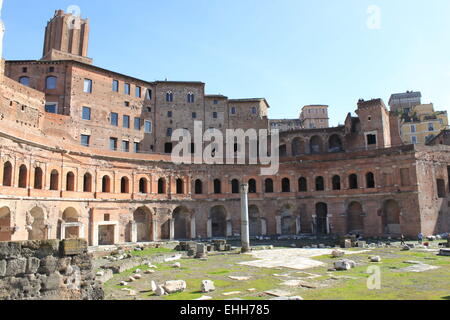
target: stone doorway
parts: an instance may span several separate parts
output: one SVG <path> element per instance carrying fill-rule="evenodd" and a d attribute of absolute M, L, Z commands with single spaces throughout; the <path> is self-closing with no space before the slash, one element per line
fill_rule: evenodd
<path fill-rule="evenodd" d="M 136 225 L 136 241 L 139 242 L 150 242 L 151 240 L 151 213 L 149 209 L 144 207 L 140 208 L 139 208 L 134 212 L 133 216 L 134 222 Z"/>
<path fill-rule="evenodd" d="M 382 218 L 383 228 L 383 232 L 388 235 L 392 235 L 396 236 L 401 235 L 402 231 L 401 230 L 401 224 L 400 220 L 401 210 L 399 204 L 393 200 L 389 200 L 384 203 L 383 208 L 383 214 Z"/>
<path fill-rule="evenodd" d="M 98 245 L 102 246 L 109 245 L 114 245 L 114 240 L 115 226 L 113 225 L 100 225 L 98 231 Z"/>
<path fill-rule="evenodd" d="M 217 206 L 212 208 L 210 213 L 211 225 L 212 236 L 213 238 L 222 237 L 222 238 L 226 237 L 227 231 L 227 216 L 226 209 L 222 206 Z"/>
<path fill-rule="evenodd" d="M 4 207 L 0 209 L 0 241 L 11 241 L 11 213 L 9 208 L 8 207 Z"/>
<path fill-rule="evenodd" d="M 358 202 L 353 202 L 349 205 L 348 209 L 347 218 L 347 233 L 350 234 L 363 234 L 364 232 L 364 223 L 363 210 L 362 205 Z"/>
<path fill-rule="evenodd" d="M 184 207 L 179 207 L 174 210 L 173 214 L 174 226 L 174 236 L 175 240 L 185 240 L 189 239 L 190 218 L 190 214 L 189 210 Z"/>
<path fill-rule="evenodd" d="M 249 224 L 250 236 L 252 237 L 259 236 L 263 235 L 262 226 L 262 220 L 260 216 L 260 212 L 258 207 L 254 205 L 253 205 L 249 207 Z"/>
<path fill-rule="evenodd" d="M 327 204 L 323 203 L 318 203 L 316 206 L 316 226 L 317 228 L 316 233 L 319 235 L 324 235 L 328 234 L 328 208 Z"/>

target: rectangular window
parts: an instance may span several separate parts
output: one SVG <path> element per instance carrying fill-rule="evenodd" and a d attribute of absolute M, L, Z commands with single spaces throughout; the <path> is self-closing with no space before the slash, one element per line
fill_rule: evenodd
<path fill-rule="evenodd" d="M 437 179 L 437 186 L 438 198 L 446 198 L 446 191 L 445 180 L 441 179 Z"/>
<path fill-rule="evenodd" d="M 87 121 L 91 120 L 91 108 L 87 107 L 83 107 L 82 112 L 82 118 L 83 120 L 87 120 Z"/>
<path fill-rule="evenodd" d="M 118 139 L 116 138 L 110 138 L 110 150 L 115 151 L 117 150 L 117 145 Z"/>
<path fill-rule="evenodd" d="M 124 152 L 128 152 L 130 151 L 129 146 L 130 145 L 129 141 L 122 141 L 122 151 Z"/>
<path fill-rule="evenodd" d="M 138 142 L 134 142 L 134 153 L 139 153 L 140 151 L 140 143 Z"/>
<path fill-rule="evenodd" d="M 88 135 L 81 135 L 81 145 L 87 147 L 89 147 L 90 141 L 90 136 Z"/>
<path fill-rule="evenodd" d="M 377 136 L 374 134 L 371 134 L 367 135 L 367 144 L 370 145 L 376 145 L 377 143 Z"/>
<path fill-rule="evenodd" d="M 119 92 L 119 81 L 115 80 L 113 80 L 112 85 L 112 91 L 115 92 Z"/>
<path fill-rule="evenodd" d="M 218 113 L 217 112 L 213 112 L 213 118 L 216 119 L 218 118 Z"/>
<path fill-rule="evenodd" d="M 151 133 L 152 131 L 152 122 L 147 120 L 145 122 L 145 133 Z"/>
<path fill-rule="evenodd" d="M 172 128 L 168 128 L 167 131 L 167 137 L 172 137 L 173 129 Z"/>
<path fill-rule="evenodd" d="M 173 112 L 172 111 L 168 111 L 167 116 L 168 118 L 172 118 L 173 114 Z"/>
<path fill-rule="evenodd" d="M 152 98 L 152 93 L 151 89 L 147 89 L 146 92 L 146 94 L 145 99 L 147 100 L 151 100 Z"/>
<path fill-rule="evenodd" d="M 417 144 L 417 137 L 416 136 L 412 136 L 411 139 L 412 144 Z"/>
<path fill-rule="evenodd" d="M 236 113 L 236 107 L 232 107 L 231 109 L 231 113 L 232 115 L 236 115 L 237 111 Z"/>
<path fill-rule="evenodd" d="M 138 131 L 142 130 L 141 129 L 141 119 L 139 118 L 135 118 L 134 121 L 134 129 Z"/>
<path fill-rule="evenodd" d="M 197 118 L 197 113 L 193 112 L 192 114 L 192 118 L 195 119 Z"/>
<path fill-rule="evenodd" d="M 111 125 L 114 126 L 118 126 L 118 114 L 116 113 L 111 113 Z"/>
<path fill-rule="evenodd" d="M 123 127 L 127 129 L 131 128 L 130 127 L 130 116 L 126 115 L 124 115 L 123 118 Z"/>
<path fill-rule="evenodd" d="M 434 124 L 433 123 L 429 123 L 428 128 L 429 126 L 429 131 L 431 132 L 435 131 L 434 126 Z"/>
<path fill-rule="evenodd" d="M 411 133 L 415 133 L 416 131 L 416 126 L 415 125 L 411 125 Z"/>
<path fill-rule="evenodd" d="M 137 98 L 141 98 L 141 87 L 137 86 L 136 87 L 135 94 Z"/>
<path fill-rule="evenodd" d="M 48 114 L 49 113 L 57 114 L 57 104 L 53 103 L 51 104 L 46 104 L 45 106 L 45 110 Z"/>
<path fill-rule="evenodd" d="M 252 114 L 255 115 L 257 114 L 257 108 L 255 107 L 254 106 L 251 110 Z"/>
<path fill-rule="evenodd" d="M 218 100 L 214 100 L 213 103 L 215 105 L 219 104 L 218 103 Z"/>
<path fill-rule="evenodd" d="M 129 95 L 130 95 L 130 85 L 129 83 L 125 83 L 124 88 L 124 94 Z"/>
<path fill-rule="evenodd" d="M 84 79 L 84 92 L 87 93 L 92 93 L 92 80 L 88 79 Z"/>

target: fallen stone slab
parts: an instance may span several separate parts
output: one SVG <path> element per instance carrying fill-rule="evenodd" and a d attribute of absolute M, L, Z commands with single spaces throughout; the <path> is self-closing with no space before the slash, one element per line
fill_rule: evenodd
<path fill-rule="evenodd" d="M 301 301 L 305 300 L 301 297 L 299 296 L 295 296 L 293 297 L 278 297 L 270 299 L 268 300 L 273 301 Z"/>
<path fill-rule="evenodd" d="M 215 291 L 216 289 L 213 281 L 209 280 L 205 280 L 203 281 L 202 282 L 201 289 L 202 293 L 207 293 Z"/>
<path fill-rule="evenodd" d="M 247 281 L 251 279 L 250 277 L 240 276 L 229 276 L 228 278 L 232 280 L 241 281 Z"/>
<path fill-rule="evenodd" d="M 372 263 L 380 263 L 381 261 L 381 257 L 379 256 L 373 256 L 375 257 L 371 257 L 370 260 Z"/>
<path fill-rule="evenodd" d="M 405 268 L 398 270 L 401 272 L 407 272 L 418 273 L 435 270 L 440 268 L 440 267 L 428 265 L 426 264 L 418 264 Z"/>
<path fill-rule="evenodd" d="M 187 286 L 186 282 L 182 280 L 176 280 L 174 281 L 166 281 L 163 286 L 164 289 L 166 293 L 171 294 L 183 292 L 186 290 Z"/>
<path fill-rule="evenodd" d="M 439 253 L 440 256 L 450 256 L 450 249 L 441 249 Z"/>
<path fill-rule="evenodd" d="M 223 293 L 222 295 L 226 296 L 237 295 L 242 293 L 239 291 L 233 291 L 235 292 L 231 292 Z"/>
<path fill-rule="evenodd" d="M 311 283 L 301 280 L 290 280 L 280 284 L 284 286 L 295 287 L 301 287 L 311 289 L 317 289 L 319 286 L 316 284 Z"/>
<path fill-rule="evenodd" d="M 214 298 L 207 296 L 203 296 L 197 299 L 194 300 L 198 301 L 204 301 L 211 300 Z"/>
<path fill-rule="evenodd" d="M 276 297 L 287 297 L 291 295 L 291 293 L 283 290 L 269 290 L 264 292 L 265 294 L 270 295 Z"/>
<path fill-rule="evenodd" d="M 164 259 L 164 262 L 171 262 L 179 260 L 182 258 L 182 255 L 176 255 L 174 256 L 173 256 L 169 258 Z"/>

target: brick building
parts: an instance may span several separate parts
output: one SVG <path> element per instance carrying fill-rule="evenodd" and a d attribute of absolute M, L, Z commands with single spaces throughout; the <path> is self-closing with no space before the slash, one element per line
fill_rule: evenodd
<path fill-rule="evenodd" d="M 192 132 L 194 120 L 202 120 L 204 129 L 251 128 L 262 129 L 270 127 L 267 112 L 269 105 L 265 99 L 229 99 L 225 96 L 205 94 L 205 84 L 200 82 L 145 81 L 94 66 L 92 59 L 87 58 L 88 20 L 82 20 L 83 32 L 76 33 L 52 26 L 72 22 L 71 17 L 58 10 L 46 30 L 44 57 L 40 60 L 1 62 L 0 81 L 0 241 L 84 237 L 92 246 L 132 242 L 236 236 L 240 234 L 240 205 L 239 184 L 248 182 L 250 191 L 250 229 L 252 235 L 295 235 L 299 234 L 340 235 L 355 232 L 370 236 L 397 236 L 402 233 L 412 237 L 419 233 L 432 234 L 449 231 L 449 190 L 450 148 L 444 145 L 432 146 L 403 145 L 399 132 L 399 118 L 388 110 L 381 99 L 357 102 L 356 116 L 348 115 L 342 127 L 293 130 L 281 134 L 280 169 L 276 176 L 260 176 L 261 165 L 209 165 L 205 164 L 175 165 L 167 153 L 173 148 L 171 133 L 177 128 L 185 128 Z"/>

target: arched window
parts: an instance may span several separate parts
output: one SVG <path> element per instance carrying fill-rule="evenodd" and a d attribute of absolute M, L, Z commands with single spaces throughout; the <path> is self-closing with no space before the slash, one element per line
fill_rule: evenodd
<path fill-rule="evenodd" d="M 340 176 L 337 175 L 333 177 L 332 182 L 333 190 L 341 190 L 341 180 Z"/>
<path fill-rule="evenodd" d="M 34 182 L 34 189 L 40 190 L 43 189 L 43 172 L 41 168 L 37 167 L 36 169 L 35 167 Z"/>
<path fill-rule="evenodd" d="M 105 193 L 110 193 L 111 191 L 111 180 L 109 176 L 105 175 L 102 179 L 102 192 Z"/>
<path fill-rule="evenodd" d="M 373 173 L 371 172 L 370 172 L 366 174 L 366 179 L 367 187 L 368 189 L 372 189 L 375 188 L 375 177 Z"/>
<path fill-rule="evenodd" d="M 124 194 L 128 194 L 129 192 L 129 179 L 126 177 L 122 177 L 121 182 L 121 193 Z"/>
<path fill-rule="evenodd" d="M 307 183 L 307 179 L 303 177 L 299 179 L 299 192 L 307 192 L 308 190 Z"/>
<path fill-rule="evenodd" d="M 55 191 L 57 191 L 59 188 L 59 172 L 57 170 L 53 170 L 50 175 L 50 190 Z"/>
<path fill-rule="evenodd" d="M 10 162 L 9 161 L 4 164 L 3 179 L 3 186 L 10 187 L 12 186 L 12 166 Z"/>
<path fill-rule="evenodd" d="M 166 186 L 165 179 L 161 178 L 158 181 L 158 194 L 166 194 Z"/>
<path fill-rule="evenodd" d="M 195 194 L 203 194 L 203 184 L 201 180 L 197 179 L 195 182 Z"/>
<path fill-rule="evenodd" d="M 73 173 L 72 172 L 68 172 L 66 178 L 66 191 L 71 191 L 71 192 L 75 191 L 75 177 Z"/>
<path fill-rule="evenodd" d="M 235 194 L 239 194 L 240 192 L 240 184 L 238 180 L 237 179 L 233 179 L 235 180 L 232 180 L 232 193 Z"/>
<path fill-rule="evenodd" d="M 316 191 L 323 191 L 325 190 L 325 186 L 324 179 L 323 177 L 317 177 L 316 180 Z"/>
<path fill-rule="evenodd" d="M 19 79 L 19 83 L 25 86 L 29 86 L 30 82 L 30 78 L 26 76 L 21 77 Z"/>
<path fill-rule="evenodd" d="M 50 76 L 46 78 L 46 89 L 51 90 L 56 89 L 57 85 L 57 78 L 53 76 Z"/>
<path fill-rule="evenodd" d="M 291 192 L 290 184 L 290 180 L 288 178 L 284 178 L 282 181 L 282 191 L 283 193 L 287 193 Z"/>
<path fill-rule="evenodd" d="M 195 101 L 195 96 L 194 94 L 190 92 L 189 94 L 188 92 L 187 98 L 187 102 L 190 103 L 194 103 Z"/>
<path fill-rule="evenodd" d="M 184 194 L 184 184 L 182 179 L 177 179 L 176 182 L 176 193 L 179 194 Z"/>
<path fill-rule="evenodd" d="M 333 153 L 334 152 L 339 152 L 343 151 L 343 147 L 341 139 L 339 136 L 340 135 L 332 135 L 329 139 L 329 152 Z"/>
<path fill-rule="evenodd" d="M 147 180 L 148 179 L 142 178 L 139 181 L 139 193 L 143 194 L 147 194 L 148 193 Z"/>
<path fill-rule="evenodd" d="M 257 193 L 257 189 L 256 180 L 252 179 L 250 179 L 248 183 L 249 185 L 249 193 Z"/>
<path fill-rule="evenodd" d="M 358 176 L 355 174 L 353 174 L 349 176 L 349 188 L 352 189 L 358 189 Z"/>
<path fill-rule="evenodd" d="M 86 173 L 84 176 L 83 181 L 83 191 L 86 192 L 92 192 L 92 175 L 90 173 Z"/>
<path fill-rule="evenodd" d="M 170 91 L 166 93 L 166 102 L 173 102 L 173 92 Z"/>
<path fill-rule="evenodd" d="M 221 186 L 221 181 L 219 179 L 215 179 L 214 182 L 214 193 L 216 194 L 220 194 L 222 193 Z"/>
<path fill-rule="evenodd" d="M 28 179 L 27 174 L 28 171 L 26 166 L 25 165 L 21 165 L 19 171 L 19 188 L 27 188 L 27 183 Z"/>
<path fill-rule="evenodd" d="M 273 193 L 274 191 L 274 187 L 273 180 L 271 179 L 266 179 L 265 182 L 265 192 L 268 193 Z"/>

